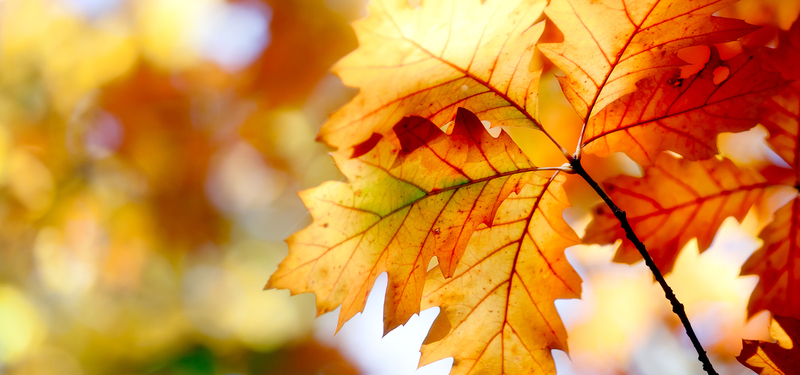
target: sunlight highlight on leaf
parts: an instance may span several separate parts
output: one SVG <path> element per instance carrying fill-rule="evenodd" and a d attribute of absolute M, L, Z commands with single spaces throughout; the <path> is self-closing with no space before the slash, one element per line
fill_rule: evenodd
<path fill-rule="evenodd" d="M 518 195 L 511 195 L 501 207 L 491 227 L 477 230 L 452 279 L 445 279 L 435 269 L 425 286 L 424 307 L 440 306 L 441 310 L 423 346 L 420 364 L 424 365 L 450 356 L 455 357 L 451 374 L 491 374 L 556 373 L 550 349 L 567 351 L 566 332 L 554 306 L 555 299 L 576 298 L 580 296 L 580 278 L 567 261 L 564 251 L 567 247 L 578 244 L 580 240 L 562 218 L 562 210 L 570 205 L 561 186 L 565 180 L 561 175 L 544 184 L 525 187 Z"/>
<path fill-rule="evenodd" d="M 656 164 L 646 169 L 643 179 L 624 176 L 613 178 L 604 184 L 607 193 L 627 214 L 628 221 L 647 248 L 655 263 L 664 274 L 670 272 L 680 251 L 689 240 L 696 238 L 701 252 L 707 249 L 725 218 L 732 216 L 741 222 L 754 202 L 764 193 L 764 189 L 770 185 L 754 172 L 740 169 L 728 160 L 711 159 L 695 162 L 662 153 L 656 160 Z M 642 259 L 632 242 L 625 239 L 625 234 L 618 221 L 605 205 L 598 205 L 593 215 L 594 219 L 587 229 L 583 243 L 596 244 L 612 243 L 618 239 L 623 239 L 614 259 L 618 262 L 633 263 Z"/>
<path fill-rule="evenodd" d="M 794 169 L 796 181 L 800 181 L 800 158 L 798 158 L 798 138 L 800 119 L 800 88 L 796 83 L 763 103 L 762 110 L 762 118 L 761 122 L 767 129 L 770 135 L 767 141 L 776 153 Z"/>
<path fill-rule="evenodd" d="M 386 136 L 391 130 L 391 126 L 405 116 L 413 115 L 424 117 L 440 127 L 452 120 L 458 107 L 464 107 L 496 126 L 524 126 L 538 128 L 537 111 L 538 102 L 537 91 L 541 70 L 531 71 L 527 68 L 534 52 L 534 45 L 544 29 L 544 23 L 534 24 L 540 17 L 546 2 L 534 0 L 499 1 L 453 0 L 426 2 L 421 7 L 411 8 L 406 0 L 376 0 L 371 4 L 369 18 L 353 23 L 361 47 L 338 63 L 333 69 L 346 85 L 360 88 L 361 92 L 350 103 L 334 114 L 321 130 L 318 139 L 342 150 L 367 140 L 373 132 Z"/>
<path fill-rule="evenodd" d="M 336 163 L 349 179 L 350 183 L 330 182 L 300 193 L 314 220 L 314 224 L 289 238 L 290 253 L 270 280 L 269 287 L 290 289 L 294 293 L 312 292 L 316 294 L 319 314 L 330 311 L 342 304 L 339 326 L 362 309 L 374 281 L 381 272 L 388 271 L 389 281 L 385 303 L 385 331 L 389 331 L 420 311 L 420 301 L 429 262 L 433 256 L 437 256 L 442 274 L 451 276 L 476 226 L 490 223 L 500 203 L 512 192 L 518 192 L 527 184 L 541 185 L 545 180 L 505 133 L 495 139 L 487 132 L 479 119 L 467 110 L 459 109 L 452 134 L 447 135 L 430 122 L 418 117 L 407 117 L 395 126 L 396 138 L 403 148 L 397 149 L 391 139 L 381 138 L 370 152 L 352 159 L 339 153 L 333 154 Z"/>
<path fill-rule="evenodd" d="M 743 348 L 741 353 L 737 358 L 742 364 L 761 375 L 790 375 L 800 373 L 800 320 L 775 315 L 770 326 L 770 335 L 778 341 L 774 343 L 752 340 L 743 340 Z"/>
<path fill-rule="evenodd" d="M 784 87 L 785 82 L 778 74 L 762 69 L 760 53 L 754 50 L 725 61 L 720 59 L 716 49 L 712 49 L 711 57 L 702 71 L 687 78 L 681 78 L 679 71 L 674 70 L 655 75 L 639 82 L 637 91 L 612 103 L 591 119 L 587 127 L 584 143 L 587 151 L 603 156 L 620 151 L 624 152 L 642 166 L 652 164 L 661 151 L 674 151 L 691 160 L 705 159 L 717 154 L 716 138 L 719 133 L 745 131 L 759 122 L 758 104 Z M 715 82 L 715 72 L 722 68 L 728 69 L 728 75 L 719 83 Z"/>
<path fill-rule="evenodd" d="M 742 275 L 759 275 L 759 282 L 752 294 L 748 307 L 748 314 L 752 316 L 762 310 L 768 310 L 777 315 L 800 319 L 800 268 L 800 230 L 800 198 L 797 197 L 778 209 L 772 222 L 762 230 L 759 236 L 764 242 L 763 246 L 753 254 L 742 267 Z M 798 137 L 800 133 L 800 87 L 796 81 L 792 85 L 763 103 L 761 107 L 762 123 L 770 134 L 767 142 L 772 148 L 791 168 L 779 171 L 784 175 L 780 182 L 790 185 L 797 189 L 800 183 L 800 165 Z M 797 78 L 795 65 L 800 57 L 797 39 L 800 34 L 800 28 L 796 23 L 790 31 L 781 34 L 778 48 L 769 52 L 766 58 L 767 62 L 779 69 L 786 78 Z M 783 63 L 775 66 L 776 61 Z"/>
<path fill-rule="evenodd" d="M 715 12 L 735 2 L 731 0 L 674 1 L 664 0 L 632 1 L 628 0 L 554 0 L 545 12 L 564 33 L 564 43 L 540 44 L 539 48 L 553 63 L 565 72 L 565 76 L 559 78 L 564 93 L 584 121 L 618 98 L 635 90 L 635 83 L 648 76 L 683 63 L 673 54 L 679 49 L 691 46 L 731 41 L 749 33 L 757 28 L 742 21 L 710 16 Z"/>
<path fill-rule="evenodd" d="M 748 315 L 752 316 L 763 310 L 769 310 L 775 314 L 795 318 L 800 317 L 800 274 L 800 250 L 797 246 L 800 242 L 800 199 L 796 198 L 776 211 L 774 220 L 762 230 L 759 236 L 764 242 L 763 246 L 752 255 L 742 267 L 741 275 L 759 275 L 759 282 L 752 294 L 748 306 Z"/>

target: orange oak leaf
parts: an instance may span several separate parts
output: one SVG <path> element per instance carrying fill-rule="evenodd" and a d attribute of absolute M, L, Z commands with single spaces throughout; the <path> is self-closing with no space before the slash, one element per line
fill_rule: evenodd
<path fill-rule="evenodd" d="M 683 79 L 678 70 L 667 71 L 645 79 L 639 82 L 637 91 L 615 101 L 589 120 L 584 139 L 586 150 L 600 156 L 607 156 L 614 152 L 623 151 L 635 161 L 642 165 L 652 164 L 659 153 L 668 150 L 676 152 L 691 160 L 705 159 L 717 154 L 716 139 L 720 132 L 740 132 L 755 126 L 759 121 L 758 105 L 786 85 L 780 74 L 761 69 L 762 60 L 757 50 L 752 50 L 725 61 L 720 59 L 716 49 L 712 48 L 711 56 L 704 69 L 697 74 Z"/>
<path fill-rule="evenodd" d="M 743 349 L 737 359 L 744 365 L 760 375 L 790 375 L 800 373 L 800 320 L 774 315 L 770 327 L 770 334 L 777 342 L 773 343 L 754 340 L 743 340 Z"/>
<path fill-rule="evenodd" d="M 463 107 L 475 113 L 495 126 L 504 125 L 540 127 L 536 119 L 538 102 L 537 91 L 541 70 L 529 70 L 535 44 L 543 30 L 544 23 L 534 24 L 540 17 L 546 2 L 534 0 L 444 0 L 427 2 L 413 9 L 406 0 L 375 0 L 370 7 L 370 16 L 353 24 L 359 40 L 360 47 L 335 65 L 333 69 L 346 85 L 361 88 L 360 92 L 353 100 L 331 116 L 318 135 L 318 139 L 341 150 L 366 141 L 374 132 L 385 136 L 401 118 L 411 115 L 423 117 L 440 126 L 452 121 L 457 109 Z"/>
<path fill-rule="evenodd" d="M 800 61 L 800 21 L 795 21 L 789 30 L 780 32 L 778 36 L 779 39 L 778 48 L 767 50 L 765 62 L 767 66 L 777 71 L 781 71 L 785 78 L 793 80 L 800 80 L 800 70 L 795 68 L 796 64 Z"/>
<path fill-rule="evenodd" d="M 741 275 L 759 275 L 759 281 L 751 295 L 748 305 L 748 315 L 752 316 L 763 310 L 769 310 L 775 314 L 797 318 L 800 317 L 800 250 L 797 245 L 800 241 L 800 232 L 798 228 L 800 221 L 800 199 L 795 198 L 776 212 L 773 221 L 760 232 L 759 237 L 764 241 L 764 245 L 759 249 L 746 261 L 741 270 Z"/>
<path fill-rule="evenodd" d="M 795 173 L 795 180 L 800 182 L 800 159 L 798 156 L 798 123 L 800 120 L 800 86 L 796 83 L 764 102 L 761 108 L 762 110 L 761 122 L 767 129 L 769 133 L 768 142 L 775 152 L 792 167 Z"/>
<path fill-rule="evenodd" d="M 380 273 L 388 272 L 389 280 L 385 302 L 385 332 L 405 322 L 420 309 L 420 302 L 429 263 L 434 255 L 439 259 L 442 272 L 447 276 L 451 275 L 477 225 L 490 223 L 501 202 L 512 192 L 519 192 L 524 185 L 546 181 L 505 132 L 495 139 L 487 132 L 479 119 L 467 110 L 459 109 L 451 136 L 447 135 L 429 121 L 416 117 L 406 118 L 395 127 L 396 135 L 403 149 L 396 148 L 390 139 L 379 139 L 370 151 L 354 159 L 335 152 L 334 159 L 350 183 L 330 182 L 300 193 L 314 220 L 311 225 L 287 239 L 291 251 L 270 279 L 268 287 L 291 289 L 292 294 L 312 292 L 317 296 L 318 313 L 324 313 L 342 305 L 339 327 L 363 308 L 372 285 Z"/>
<path fill-rule="evenodd" d="M 695 45 L 702 45 L 732 41 L 758 28 L 739 20 L 710 16 L 715 12 L 735 2 L 735 0 L 710 0 L 688 1 L 648 0 L 642 1 L 620 0 L 554 0 L 544 13 L 564 32 L 564 43 L 539 44 L 540 50 L 557 66 L 564 71 L 565 77 L 558 77 L 564 93 L 585 123 L 589 117 L 620 97 L 635 90 L 635 83 L 647 76 L 682 63 L 673 53 L 679 49 Z"/>
<path fill-rule="evenodd" d="M 777 211 L 772 222 L 761 231 L 759 235 L 765 244 L 753 254 L 742 267 L 742 275 L 758 275 L 759 280 L 747 306 L 747 312 L 751 316 L 762 310 L 769 310 L 778 315 L 800 318 L 800 255 L 798 227 L 800 227 L 800 199 L 795 198 Z M 800 180 L 797 154 L 800 149 L 797 142 L 800 117 L 800 92 L 794 84 L 763 103 L 762 123 L 771 134 L 767 140 L 777 154 L 789 164 L 795 188 Z"/>
<path fill-rule="evenodd" d="M 645 169 L 645 176 L 641 178 L 626 176 L 615 177 L 603 184 L 608 194 L 619 207 L 627 212 L 627 219 L 661 271 L 665 273 L 670 272 L 680 251 L 689 240 L 696 237 L 701 252 L 709 247 L 717 231 L 725 218 L 732 216 L 741 221 L 753 204 L 770 184 L 754 172 L 737 168 L 730 160 L 714 158 L 696 162 L 663 153 L 656 160 L 655 164 Z M 605 205 L 596 207 L 593 221 L 588 225 L 583 243 L 606 244 L 625 238 L 625 234 L 614 215 Z M 631 241 L 623 240 L 613 260 L 618 262 L 633 263 L 642 259 Z"/>
<path fill-rule="evenodd" d="M 759 236 L 765 243 L 742 265 L 741 275 L 759 275 L 759 282 L 753 292 L 748 304 L 748 314 L 751 316 L 762 310 L 769 310 L 775 314 L 800 319 L 800 255 L 798 227 L 800 227 L 800 200 L 795 198 L 777 211 L 772 222 L 762 230 Z M 800 116 L 800 86 L 796 81 L 791 85 L 762 104 L 762 123 L 769 132 L 768 143 L 775 151 L 791 168 L 791 177 L 782 180 L 796 188 L 800 185 L 800 147 L 798 143 Z M 800 28 L 794 26 L 788 34 L 781 34 L 781 44 L 767 59 L 772 60 L 777 57 L 788 63 L 793 60 L 785 60 L 793 56 L 800 59 L 800 54 L 788 52 L 797 50 L 797 44 L 789 42 L 800 32 Z M 794 61 L 794 65 L 780 67 L 785 76 L 790 76 L 799 61 Z"/>
<path fill-rule="evenodd" d="M 564 252 L 565 248 L 579 243 L 579 239 L 562 218 L 562 212 L 569 204 L 562 187 L 563 175 L 541 184 L 527 186 L 517 195 L 510 196 L 501 206 L 491 227 L 476 231 L 452 278 L 446 280 L 439 272 L 432 272 L 425 286 L 424 307 L 440 306 L 441 310 L 423 346 L 420 366 L 448 357 L 454 357 L 452 374 L 501 374 L 556 373 L 550 349 L 567 350 L 567 334 L 554 305 L 554 299 L 576 298 L 580 296 L 581 280 L 566 259 Z"/>

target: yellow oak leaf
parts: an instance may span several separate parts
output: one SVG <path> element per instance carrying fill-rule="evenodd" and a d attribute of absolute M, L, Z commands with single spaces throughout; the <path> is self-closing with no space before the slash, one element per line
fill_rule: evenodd
<path fill-rule="evenodd" d="M 504 132 L 494 139 L 475 115 L 464 109 L 459 109 L 452 133 L 447 135 L 429 121 L 418 117 L 406 118 L 395 126 L 395 136 L 374 141 L 370 150 L 354 158 L 335 152 L 334 159 L 350 182 L 329 182 L 300 194 L 315 222 L 287 239 L 291 251 L 270 279 L 268 287 L 289 289 L 294 293 L 313 292 L 317 298 L 318 313 L 324 313 L 342 305 L 339 327 L 363 308 L 372 285 L 380 273 L 387 272 L 389 280 L 385 302 L 385 332 L 405 322 L 420 309 L 420 302 L 429 263 L 437 255 L 443 275 L 451 276 L 476 226 L 490 223 L 501 202 L 512 192 L 518 192 L 527 184 L 541 184 L 546 180 Z"/>
<path fill-rule="evenodd" d="M 645 169 L 645 175 L 641 178 L 626 176 L 615 177 L 604 183 L 605 189 L 613 201 L 627 213 L 627 218 L 638 237 L 643 242 L 658 268 L 664 273 L 670 272 L 680 251 L 689 240 L 696 238 L 701 252 L 708 248 L 721 224 L 727 217 L 732 216 L 741 221 L 752 205 L 770 185 L 754 172 L 737 168 L 730 160 L 714 158 L 696 162 L 663 153 L 656 160 L 655 164 Z M 584 243 L 597 244 L 607 244 L 626 237 L 614 214 L 604 205 L 598 205 L 584 237 Z M 618 262 L 633 263 L 642 259 L 635 247 L 630 241 L 623 240 L 613 260 Z"/>
<path fill-rule="evenodd" d="M 451 0 L 427 1 L 413 9 L 406 0 L 374 0 L 370 7 L 370 16 L 353 24 L 359 40 L 360 47 L 335 65 L 333 69 L 346 85 L 359 88 L 360 92 L 353 100 L 331 116 L 321 129 L 318 139 L 342 150 L 366 141 L 374 132 L 385 136 L 402 117 L 413 115 L 423 117 L 440 126 L 452 121 L 458 107 L 464 107 L 496 126 L 504 125 L 540 127 L 536 119 L 538 102 L 537 90 L 541 71 L 529 68 L 535 44 L 544 29 L 544 23 L 536 24 L 546 3 L 539 0 Z"/>
<path fill-rule="evenodd" d="M 422 348 L 421 366 L 446 357 L 454 357 L 452 375 L 479 374 L 555 374 L 555 368 L 550 349 L 567 350 L 567 334 L 554 305 L 554 299 L 576 298 L 580 296 L 581 280 L 566 259 L 564 249 L 581 242 L 562 217 L 562 212 L 569 204 L 562 187 L 563 175 L 541 184 L 529 185 L 517 195 L 512 195 L 501 205 L 491 227 L 476 231 L 452 278 L 446 280 L 439 272 L 433 272 L 425 285 L 424 307 L 440 306 L 441 310 Z"/>

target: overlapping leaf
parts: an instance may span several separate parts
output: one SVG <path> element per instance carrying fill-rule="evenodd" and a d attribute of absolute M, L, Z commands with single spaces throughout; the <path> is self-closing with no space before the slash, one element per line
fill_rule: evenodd
<path fill-rule="evenodd" d="M 794 68 L 795 64 L 800 60 L 800 22 L 795 21 L 787 32 L 780 32 L 779 37 L 779 47 L 771 50 L 767 50 L 766 55 L 766 65 L 772 69 L 781 72 L 786 79 L 795 80 L 800 79 L 800 70 Z"/>
<path fill-rule="evenodd" d="M 702 71 L 685 79 L 680 78 L 680 72 L 676 70 L 667 71 L 645 79 L 637 84 L 638 90 L 614 102 L 590 119 L 585 133 L 584 144 L 587 151 L 606 156 L 614 152 L 623 151 L 641 165 L 652 164 L 659 153 L 666 150 L 674 151 L 691 160 L 705 159 L 717 154 L 716 138 L 719 133 L 745 131 L 759 122 L 758 104 L 775 93 L 786 84 L 779 74 L 762 69 L 760 53 L 755 50 L 746 52 L 726 61 L 721 60 L 713 47 L 710 59 Z M 723 82 L 715 81 L 715 71 L 719 78 L 725 78 Z M 721 72 L 728 72 L 726 78 Z"/>
<path fill-rule="evenodd" d="M 798 231 L 800 224 L 800 200 L 795 198 L 777 211 L 773 220 L 758 236 L 764 241 L 763 246 L 752 255 L 742 267 L 741 275 L 759 275 L 759 281 L 751 296 L 748 306 L 748 314 L 752 316 L 758 312 L 766 309 L 778 315 L 800 319 L 800 244 L 800 235 Z M 770 133 L 767 143 L 793 168 L 789 172 L 794 178 L 783 179 L 797 188 L 800 181 L 800 147 L 798 143 L 800 118 L 800 90 L 797 82 L 763 103 L 762 108 L 762 123 Z M 796 66 L 800 61 L 790 60 L 793 55 L 796 60 L 800 55 L 797 51 L 798 44 L 788 42 L 797 39 L 800 35 L 800 28 L 795 25 L 789 33 L 781 35 L 782 44 L 769 56 L 768 61 L 776 59 L 790 65 L 782 66 L 784 77 L 792 77 Z"/>
<path fill-rule="evenodd" d="M 442 310 L 422 350 L 422 365 L 452 355 L 455 374 L 554 373 L 550 349 L 566 349 L 566 333 L 553 304 L 555 299 L 578 297 L 581 281 L 564 258 L 564 249 L 579 241 L 560 216 L 567 204 L 560 177 L 540 174 L 505 134 L 493 140 L 473 112 L 494 125 L 537 126 L 537 89 L 540 72 L 530 70 L 533 48 L 544 27 L 537 22 L 545 3 L 525 0 L 442 0 L 411 8 L 405 0 L 375 0 L 368 18 L 355 24 L 361 47 L 334 68 L 346 85 L 358 87 L 362 92 L 324 125 L 318 138 L 339 150 L 333 157 L 350 182 L 325 184 L 301 194 L 315 222 L 289 239 L 290 253 L 270 280 L 269 286 L 316 294 L 320 314 L 341 305 L 340 325 L 362 309 L 376 277 L 384 271 L 389 275 L 384 321 L 387 332 L 424 307 L 439 306 Z M 567 74 L 560 79 L 563 90 L 584 121 L 635 89 L 635 82 L 654 76 L 642 83 L 643 92 L 623 98 L 588 126 L 590 138 L 582 146 L 602 141 L 608 150 L 625 148 L 618 136 L 643 131 L 656 133 L 632 138 L 644 144 L 637 160 L 650 162 L 661 150 L 674 149 L 695 160 L 715 154 L 714 138 L 718 132 L 747 129 L 757 121 L 753 107 L 782 83 L 777 74 L 764 73 L 750 55 L 722 63 L 716 56 L 703 72 L 683 82 L 672 73 L 680 62 L 673 53 L 682 47 L 731 41 L 755 29 L 742 21 L 718 18 L 711 15 L 735 0 L 664 1 L 554 0 L 546 13 L 565 33 L 564 43 L 542 45 L 542 51 Z M 618 178 L 609 185 L 610 196 L 629 212 L 630 221 L 664 270 L 671 268 L 681 247 L 695 237 L 704 250 L 726 216 L 741 218 L 769 184 L 755 174 L 738 170 L 730 161 L 713 159 L 695 163 L 663 154 L 643 179 Z M 587 242 L 611 242 L 623 236 L 616 219 L 601 211 L 587 233 Z M 616 260 L 635 261 L 638 252 L 624 242 Z M 715 73 L 723 64 L 731 72 L 721 85 Z M 438 129 L 455 117 L 453 136 L 446 135 Z M 439 259 L 437 269 L 426 271 L 434 255 Z M 704 121 L 704 128 L 678 123 Z M 668 127 L 674 136 L 662 137 Z"/>
<path fill-rule="evenodd" d="M 773 220 L 758 236 L 764 241 L 764 245 L 751 256 L 742 267 L 741 275 L 759 275 L 759 281 L 751 296 L 748 306 L 748 314 L 751 316 L 762 310 L 769 310 L 775 314 L 797 318 L 800 317 L 800 250 L 798 246 L 800 242 L 800 233 L 798 229 L 800 222 L 800 199 L 795 198 L 776 212 Z"/>
<path fill-rule="evenodd" d="M 770 326 L 770 335 L 778 341 L 774 343 L 752 340 L 743 340 L 743 348 L 741 353 L 737 358 L 740 362 L 760 375 L 790 375 L 800 373 L 800 322 L 796 319 L 783 317 L 775 315 Z"/>
<path fill-rule="evenodd" d="M 314 220 L 313 224 L 289 238 L 290 253 L 270 279 L 269 287 L 290 289 L 294 293 L 312 292 L 316 294 L 319 313 L 329 312 L 341 304 L 340 325 L 362 309 L 374 281 L 381 272 L 388 271 L 389 279 L 385 310 L 385 327 L 387 332 L 418 312 L 428 265 L 434 254 L 438 257 L 442 272 L 447 276 L 452 275 L 457 262 L 477 225 L 490 222 L 502 200 L 528 183 L 541 184 L 548 179 L 537 174 L 536 169 L 505 133 L 493 139 L 474 114 L 460 108 L 452 134 L 448 136 L 427 120 L 414 117 L 405 119 L 394 128 L 402 149 L 395 148 L 393 141 L 381 138 L 369 152 L 355 158 L 334 154 L 336 163 L 349 179 L 350 183 L 330 182 L 300 193 Z"/>
<path fill-rule="evenodd" d="M 559 78 L 563 92 L 584 121 L 615 100 L 635 90 L 635 83 L 643 78 L 681 63 L 673 54 L 679 49 L 695 45 L 718 43 L 734 40 L 752 31 L 756 28 L 740 20 L 711 17 L 713 13 L 735 2 L 735 0 L 708 0 L 690 1 L 648 0 L 644 1 L 622 0 L 554 0 L 545 12 L 564 33 L 564 42 L 538 45 L 542 52 L 556 65 L 564 71 L 565 76 Z"/>
<path fill-rule="evenodd" d="M 763 103 L 762 110 L 762 119 L 761 123 L 766 127 L 770 135 L 768 141 L 770 145 L 780 157 L 786 161 L 794 170 L 797 181 L 800 181 L 800 159 L 798 155 L 798 124 L 800 121 L 800 86 L 796 83 Z"/>
<path fill-rule="evenodd" d="M 579 239 L 561 217 L 563 209 L 569 206 L 562 186 L 564 178 L 559 176 L 554 180 L 524 188 L 519 195 L 509 197 L 500 208 L 491 227 L 477 230 L 453 277 L 445 280 L 439 272 L 433 272 L 425 286 L 424 307 L 441 306 L 441 311 L 422 349 L 421 366 L 446 357 L 454 357 L 452 374 L 501 374 L 556 373 L 550 349 L 567 350 L 566 333 L 553 303 L 555 299 L 580 297 L 580 278 L 568 263 L 564 254 L 565 248 L 579 243 Z"/>
<path fill-rule="evenodd" d="M 319 134 L 319 139 L 339 149 L 345 149 L 364 141 L 374 133 L 385 135 L 391 131 L 391 126 L 405 116 L 414 115 L 423 117 L 440 126 L 451 121 L 458 107 L 464 107 L 495 125 L 539 126 L 536 119 L 538 98 L 536 93 L 541 72 L 529 69 L 534 46 L 544 27 L 543 23 L 534 25 L 546 3 L 536 0 L 451 0 L 424 2 L 421 7 L 411 8 L 406 0 L 375 0 L 370 7 L 370 17 L 354 23 L 361 47 L 339 62 L 334 69 L 346 85 L 360 88 L 361 92 L 348 104 L 332 115 Z"/>
<path fill-rule="evenodd" d="M 777 211 L 773 220 L 758 236 L 765 242 L 763 246 L 752 255 L 742 267 L 742 275 L 759 275 L 759 281 L 751 296 L 748 306 L 748 314 L 752 316 L 762 310 L 769 310 L 776 314 L 800 319 L 800 244 L 800 199 L 795 198 Z M 799 181 L 800 169 L 797 154 L 800 150 L 798 146 L 798 122 L 800 118 L 800 90 L 795 86 L 791 86 L 764 103 L 762 124 L 770 131 L 768 142 L 773 148 L 793 169 L 795 187 Z"/>
<path fill-rule="evenodd" d="M 723 220 L 731 215 L 741 221 L 756 199 L 760 197 L 769 184 L 752 171 L 739 169 L 729 160 L 711 159 L 695 162 L 662 153 L 654 165 L 645 169 L 645 175 L 642 179 L 625 176 L 616 177 L 605 183 L 606 190 L 614 202 L 627 213 L 627 218 L 638 237 L 642 240 L 657 266 L 663 272 L 670 272 L 681 248 L 692 238 L 697 238 L 700 252 L 708 248 Z M 618 221 L 606 206 L 598 206 L 584 237 L 584 243 L 607 244 L 626 237 Z M 613 260 L 620 262 L 632 263 L 642 259 L 631 241 L 623 240 Z"/>

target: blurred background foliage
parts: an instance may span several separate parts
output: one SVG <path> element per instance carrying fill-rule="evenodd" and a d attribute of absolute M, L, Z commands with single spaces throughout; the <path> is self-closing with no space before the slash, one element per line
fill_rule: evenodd
<path fill-rule="evenodd" d="M 313 298 L 289 298 L 287 293 L 261 291 L 267 278 L 285 253 L 284 236 L 304 226 L 306 213 L 295 192 L 338 176 L 323 146 L 313 143 L 316 129 L 326 116 L 352 94 L 326 73 L 331 64 L 358 45 L 348 22 L 360 15 L 362 4 L 338 1 L 106 0 L 0 0 L 0 374 L 207 374 L 228 373 L 269 374 L 354 374 L 357 370 L 335 350 L 312 340 Z"/>
<path fill-rule="evenodd" d="M 284 291 L 261 291 L 265 282 L 287 251 L 283 238 L 308 224 L 309 218 L 295 192 L 329 180 L 341 180 L 324 146 L 314 143 L 315 134 L 328 115 L 356 93 L 327 71 L 331 65 L 358 45 L 349 22 L 366 15 L 365 0 L 0 0 L 0 374 L 305 374 L 407 374 L 417 366 L 371 365 L 364 357 L 389 358 L 398 352 L 388 348 L 383 356 L 369 351 L 378 346 L 379 322 L 370 333 L 359 331 L 359 322 L 347 325 L 337 338 L 331 338 L 335 316 L 314 320 L 314 296 L 291 297 Z M 557 355 L 560 374 L 650 374 L 689 373 L 695 363 L 693 351 L 645 267 L 611 264 L 612 246 L 575 247 L 567 254 L 584 279 L 584 300 L 557 302 L 570 333 L 571 365 L 564 355 Z M 749 216 L 741 226 L 733 220 L 723 228 L 725 238 L 701 256 L 690 242 L 670 279 L 712 355 L 730 375 L 748 372 L 731 359 L 738 353 L 742 338 L 768 339 L 764 314 L 747 323 L 743 310 L 756 279 L 738 277 L 739 266 L 759 244 L 754 236 L 774 209 L 775 201 Z M 546 68 L 542 86 L 542 123 L 558 125 L 552 133 L 565 144 L 574 144 L 580 124 L 560 92 L 549 63 L 538 58 L 531 63 Z M 754 23 L 772 25 L 763 38 L 770 39 L 778 28 L 787 29 L 798 13 L 798 1 L 745 1 L 725 13 Z M 769 165 L 770 152 L 763 144 L 763 127 L 741 136 L 722 136 L 721 147 L 740 164 Z M 509 131 L 539 165 L 561 165 L 561 157 L 540 134 L 517 129 Z M 596 196 L 577 179 L 567 186 L 574 206 L 564 214 L 580 234 Z M 638 174 L 638 168 L 619 155 L 605 160 L 587 158 L 588 167 L 599 180 L 619 173 Z M 383 343 L 410 328 L 424 333 L 429 327 L 417 319 L 379 342 Z M 371 319 L 380 319 L 378 296 L 370 299 Z M 412 354 L 419 348 L 404 344 Z"/>

